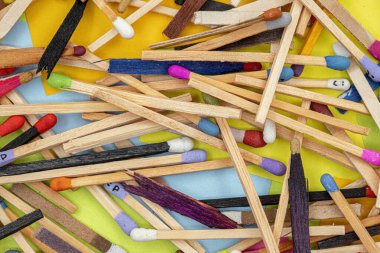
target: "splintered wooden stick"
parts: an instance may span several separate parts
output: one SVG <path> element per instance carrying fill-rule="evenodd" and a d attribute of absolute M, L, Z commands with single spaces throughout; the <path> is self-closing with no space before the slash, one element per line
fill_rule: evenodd
<path fill-rule="evenodd" d="M 364 69 L 369 73 L 369 77 L 375 81 L 380 82 L 380 66 L 378 66 L 371 60 L 351 41 L 327 15 L 313 0 L 300 0 L 306 8 L 308 8 L 315 17 L 335 36 L 338 40 L 359 62 Z M 364 85 L 364 83 L 359 84 L 357 82 L 356 85 Z"/>
<path fill-rule="evenodd" d="M 167 240 L 207 240 L 218 239 L 261 238 L 262 236 L 260 230 L 255 228 L 237 229 L 230 229 L 198 230 L 157 230 L 141 228 L 137 228 L 132 231 L 131 236 L 132 240 L 137 241 Z M 345 233 L 344 226 L 310 226 L 310 233 L 312 236 L 325 235 L 341 235 Z M 283 235 L 291 235 L 291 228 L 284 228 L 282 232 Z"/>
<path fill-rule="evenodd" d="M 200 9 L 206 1 L 207 0 L 190 0 L 185 2 L 181 8 L 168 25 L 163 32 L 167 37 L 172 38 L 178 37 L 192 17 L 194 13 Z"/>
<path fill-rule="evenodd" d="M 239 29 L 245 27 L 252 25 L 254 23 L 259 22 L 255 20 L 256 21 L 249 21 L 239 24 L 233 24 L 217 28 L 191 35 L 180 37 L 173 39 L 157 43 L 150 45 L 150 48 L 153 49 L 177 45 L 183 43 L 188 42 L 199 39 L 224 33 L 231 32 Z M 276 15 L 282 14 L 281 12 Z"/>
<path fill-rule="evenodd" d="M 0 40 L 4 38 L 19 19 L 20 17 L 31 3 L 32 3 L 33 0 L 17 0 L 11 5 L 3 17 L 1 18 L 0 23 Z"/>
<path fill-rule="evenodd" d="M 142 51 L 142 60 L 153 60 L 176 61 L 213 61 L 220 62 L 218 61 L 237 62 L 267 62 L 272 63 L 274 60 L 275 54 L 271 53 L 251 52 L 236 52 L 214 51 L 179 51 L 161 50 L 155 51 L 153 50 L 149 51 Z M 349 66 L 350 62 L 346 57 L 328 56 L 324 57 L 316 56 L 307 56 L 288 54 L 285 59 L 285 63 L 292 64 L 297 64 L 317 66 L 322 66 L 338 70 L 346 70 Z"/>
<path fill-rule="evenodd" d="M 380 253 L 380 248 L 377 247 L 376 244 L 372 238 L 368 233 L 366 229 L 359 219 L 352 210 L 341 192 L 334 179 L 330 174 L 324 174 L 321 178 L 321 182 L 343 214 L 354 230 L 362 242 L 365 248 L 371 253 Z"/>
<path fill-rule="evenodd" d="M 286 86 L 288 85 L 277 84 L 276 92 L 287 95 L 309 100 L 311 101 L 328 105 L 333 105 L 339 108 L 347 107 L 347 109 L 353 111 L 368 114 L 368 109 L 362 104 L 350 101 L 347 102 L 342 99 L 337 98 L 330 96 L 325 95 L 315 92 L 309 91 L 294 87 Z M 235 83 L 249 87 L 252 87 L 262 89 L 265 87 L 265 81 L 259 79 L 238 74 L 235 79 Z"/>
<path fill-rule="evenodd" d="M 288 54 L 291 42 L 293 38 L 296 28 L 302 9 L 302 4 L 298 0 L 294 0 L 290 11 L 291 17 L 291 21 L 289 25 L 285 29 L 280 43 L 280 47 L 273 61 L 273 65 L 271 67 L 271 71 L 267 80 L 265 88 L 263 92 L 263 96 L 260 102 L 258 110 L 256 116 L 256 121 L 261 124 L 264 124 L 268 113 L 270 109 L 270 104 L 271 104 L 275 94 L 277 84 L 283 67 L 285 62 L 286 57 Z"/>
<path fill-rule="evenodd" d="M 151 0 L 143 5 L 142 7 L 135 11 L 135 12 L 125 19 L 126 22 L 131 25 L 158 5 L 164 0 Z M 91 52 L 95 51 L 101 47 L 115 37 L 118 33 L 118 31 L 114 28 L 113 28 L 93 42 L 88 46 L 88 48 Z"/>
<path fill-rule="evenodd" d="M 222 138 L 226 146 L 228 152 L 233 162 L 250 205 L 253 215 L 254 216 L 266 246 L 271 252 L 280 252 L 277 246 L 277 242 L 276 242 L 271 230 L 270 226 L 265 214 L 259 198 L 245 163 L 239 151 L 239 149 L 228 124 L 226 120 L 221 118 L 215 118 L 220 128 L 221 132 Z"/>
<path fill-rule="evenodd" d="M 239 29 L 228 33 L 224 35 L 199 43 L 189 47 L 185 48 L 184 51 L 209 51 L 240 40 L 263 32 L 280 28 L 287 26 L 291 20 L 289 13 L 283 13 L 281 17 L 276 20 L 272 21 L 262 21 Z"/>
<path fill-rule="evenodd" d="M 303 8 L 295 33 L 297 35 L 303 37 L 305 36 L 307 29 L 307 27 L 309 23 L 311 17 L 311 13 L 307 8 Z"/>
<path fill-rule="evenodd" d="M 380 42 L 372 36 L 348 11 L 336 0 L 322 0 L 319 1 L 322 5 L 324 7 L 344 26 L 361 42 L 376 59 L 380 60 Z"/>

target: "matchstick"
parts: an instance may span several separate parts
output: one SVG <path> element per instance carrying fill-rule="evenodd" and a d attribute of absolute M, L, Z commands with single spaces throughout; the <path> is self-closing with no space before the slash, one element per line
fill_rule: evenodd
<path fill-rule="evenodd" d="M 287 55 L 290 47 L 291 42 L 295 32 L 296 28 L 302 9 L 302 4 L 298 0 L 294 0 L 290 11 L 291 17 L 291 21 L 289 25 L 285 29 L 280 43 L 280 47 L 273 61 L 271 68 L 272 69 L 270 73 L 263 92 L 263 96 L 260 102 L 258 110 L 256 114 L 256 121 L 260 124 L 264 124 L 270 109 L 270 105 L 274 97 L 277 84 Z"/>
<path fill-rule="evenodd" d="M 107 17 L 112 23 L 114 27 L 114 28 L 121 36 L 122 37 L 126 39 L 131 39 L 134 35 L 135 33 L 130 23 L 122 18 L 116 15 L 116 14 L 108 5 L 104 0 L 93 0 L 93 1 L 97 6 Z"/>
<path fill-rule="evenodd" d="M 1 90 L 0 93 L 0 97 L 4 96 L 5 95 L 11 91 L 15 89 L 21 85 L 30 82 L 35 76 L 35 74 L 33 72 L 29 71 L 27 72 L 23 72 L 7 78 L 0 79 L 0 86 Z"/>
<path fill-rule="evenodd" d="M 364 226 L 359 219 L 352 210 L 349 205 L 347 201 L 342 194 L 333 177 L 329 174 L 324 174 L 321 178 L 321 183 L 329 193 L 332 198 L 354 230 L 362 242 L 365 248 L 371 253 L 380 252 L 380 248 L 377 247 L 374 241 L 367 231 Z"/>
<path fill-rule="evenodd" d="M 113 183 L 111 184 L 105 184 L 104 187 L 107 191 L 117 197 L 123 201 L 137 212 L 153 226 L 154 228 L 158 229 L 167 230 L 171 228 L 162 221 L 126 191 L 124 189 L 123 185 L 119 183 Z M 178 241 L 174 240 L 171 242 L 184 252 L 191 252 L 196 253 L 197 251 L 193 248 L 185 241 Z M 155 209 L 152 210 L 156 211 Z"/>
<path fill-rule="evenodd" d="M 19 19 L 24 12 L 32 2 L 34 0 L 18 0 L 8 7 L 9 8 L 0 21 L 0 39 L 3 39 Z"/>
<path fill-rule="evenodd" d="M 128 17 L 125 20 L 125 22 L 131 25 L 158 5 L 164 0 L 151 0 L 145 4 L 140 8 Z M 95 51 L 104 45 L 112 39 L 118 34 L 117 30 L 113 28 L 100 37 L 95 41 L 88 45 L 88 49 L 93 52 Z M 104 1 L 102 0 L 96 0 L 99 1 Z"/>
<path fill-rule="evenodd" d="M 240 40 L 263 32 L 280 28 L 287 26 L 291 22 L 291 18 L 289 13 L 283 13 L 281 17 L 276 20 L 272 21 L 262 21 L 253 24 L 228 33 L 219 37 L 202 42 L 186 48 L 185 47 L 184 51 L 207 51 L 215 49 L 223 46 Z"/>
<path fill-rule="evenodd" d="M 309 22 L 311 17 L 311 13 L 310 12 L 307 8 L 303 8 L 295 33 L 297 35 L 301 37 L 304 37 L 306 33 Z"/>
<path fill-rule="evenodd" d="M 380 161 L 376 161 L 378 156 L 376 151 L 364 149 L 346 142 L 303 124 L 273 111 L 269 111 L 268 118 L 275 122 L 294 129 L 295 130 L 311 136 L 336 147 L 360 157 L 364 160 L 375 165 L 380 163 Z M 198 75 L 178 66 L 176 66 L 170 70 L 171 74 L 180 78 L 187 79 L 191 78 L 189 84 L 191 86 L 201 91 L 244 109 L 249 111 L 254 112 L 258 109 L 257 105 L 213 86 L 213 84 L 217 84 L 218 81 L 202 76 Z"/>
<path fill-rule="evenodd" d="M 347 71 L 354 85 L 369 111 L 378 128 L 380 128 L 380 102 L 371 88 L 368 82 L 362 72 L 358 64 L 352 59 L 349 69 Z M 345 54 L 345 55 L 349 54 L 345 49 L 345 48 L 336 44 L 334 48 L 335 53 L 339 55 Z"/>
<path fill-rule="evenodd" d="M 272 63 L 274 60 L 275 54 L 271 53 L 251 52 L 235 52 L 213 51 L 175 51 L 165 50 L 151 51 L 142 51 L 141 59 L 144 60 L 189 61 L 213 61 L 220 62 L 218 61 L 237 62 L 267 62 Z M 347 70 L 350 64 L 349 60 L 345 57 L 329 56 L 324 57 L 316 56 L 307 56 L 288 54 L 285 59 L 285 63 L 292 64 L 297 64 L 328 67 L 337 70 Z"/>
<path fill-rule="evenodd" d="M 380 60 L 380 42 L 377 40 L 345 9 L 338 1 L 334 0 L 329 1 L 325 0 L 321 0 L 320 3 L 344 26 L 366 47 L 373 57 L 374 56 L 377 60 Z"/>
<path fill-rule="evenodd" d="M 317 250 L 312 250 L 311 253 L 348 253 L 367 252 L 366 249 L 366 247 L 362 244 L 358 244 L 356 245 L 352 245 L 339 247 L 327 249 Z M 376 246 L 380 249 L 380 242 L 375 242 Z"/>
<path fill-rule="evenodd" d="M 25 238 L 21 233 L 22 232 L 17 232 L 12 235 L 13 238 L 20 247 L 25 253 L 33 253 L 35 252 L 28 243 Z M 10 218 L 7 215 L 2 207 L 0 209 L 0 219 L 1 223 L 5 226 L 12 222 Z"/>
<path fill-rule="evenodd" d="M 226 11 L 226 15 L 228 15 L 228 12 L 237 11 L 265 11 L 272 8 L 276 8 L 281 7 L 288 4 L 292 2 L 292 0 L 259 0 L 254 2 L 240 6 L 241 7 L 234 8 L 230 10 Z"/>
<path fill-rule="evenodd" d="M 33 48 L 19 48 L 0 50 L 0 68 L 18 67 L 30 65 L 37 64 L 45 51 L 45 48 L 41 47 L 37 47 Z M 82 46 L 77 46 L 73 47 L 67 47 L 63 52 L 61 56 L 80 56 L 84 54 L 87 50 Z"/>
<path fill-rule="evenodd" d="M 224 11 L 199 11 L 194 13 L 194 18 L 193 20 L 194 24 L 203 25 L 222 26 L 226 26 L 238 24 L 243 23 L 250 21 L 250 22 L 254 20 L 258 22 L 263 20 L 267 21 L 274 20 L 280 17 L 282 14 L 281 10 L 277 8 L 273 8 L 262 12 L 263 11 L 253 12 L 234 12 L 230 11 L 227 16 Z"/>
<path fill-rule="evenodd" d="M 229 239 L 252 238 L 260 238 L 262 237 L 261 233 L 259 229 L 252 228 L 242 229 L 230 229 L 198 230 L 155 230 L 151 229 L 137 228 L 132 231 L 131 235 L 131 239 L 135 241 L 139 241 L 166 240 L 170 239 L 181 240 L 196 240 Z M 340 235 L 344 234 L 344 226 L 310 226 L 310 232 L 311 236 L 328 235 Z M 291 236 L 291 228 L 284 228 L 281 234 Z"/>
<path fill-rule="evenodd" d="M 353 43 L 339 28 L 328 16 L 314 1 L 310 0 L 300 0 L 305 7 L 309 9 L 314 16 L 327 28 L 350 53 L 358 60 L 361 65 L 369 74 L 370 78 L 376 81 L 380 81 L 380 66 L 378 66 L 373 62 Z M 356 83 L 356 85 L 365 85 L 362 83 L 360 84 Z"/>
<path fill-rule="evenodd" d="M 120 13 L 124 13 L 130 4 L 131 2 L 131 0 L 121 0 L 118 6 L 118 12 Z"/>
<path fill-rule="evenodd" d="M 21 128 L 22 128 L 25 122 L 25 118 L 23 116 L 19 115 L 14 115 L 13 113 L 13 116 L 11 116 L 4 121 L 4 122 L 0 124 L 0 137 L 2 137 L 6 136 L 11 133 L 16 131 Z"/>
<path fill-rule="evenodd" d="M 309 91 L 302 89 L 285 85 L 280 84 L 277 85 L 276 92 L 278 93 L 296 97 L 303 99 L 310 100 L 310 101 L 342 108 L 347 107 L 347 109 L 352 111 L 359 112 L 365 114 L 369 114 L 368 109 L 363 105 L 359 103 L 354 102 L 345 100 L 325 95 L 315 92 Z M 235 79 L 235 83 L 249 87 L 259 88 L 260 89 L 264 89 L 265 85 L 265 81 L 255 78 L 238 74 Z"/>
<path fill-rule="evenodd" d="M 293 78 L 288 81 L 284 82 L 282 82 L 283 85 L 287 85 L 300 88 L 321 88 L 334 90 L 345 91 L 349 89 L 351 84 L 349 80 L 342 78 L 336 78 L 324 80 L 322 79 L 311 79 L 297 78 Z"/>

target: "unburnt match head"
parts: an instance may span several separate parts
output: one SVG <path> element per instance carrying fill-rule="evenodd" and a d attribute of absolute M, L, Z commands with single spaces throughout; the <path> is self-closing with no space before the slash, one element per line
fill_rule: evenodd
<path fill-rule="evenodd" d="M 133 27 L 124 19 L 120 17 L 118 17 L 112 22 L 114 27 L 123 38 L 128 39 L 132 38 L 133 37 L 135 33 Z"/>
<path fill-rule="evenodd" d="M 267 21 L 266 23 L 267 27 L 267 30 L 272 30 L 280 28 L 285 27 L 290 24 L 290 23 L 292 19 L 291 14 L 287 12 L 283 12 L 281 17 L 277 19 L 271 21 Z"/>
<path fill-rule="evenodd" d="M 375 41 L 368 49 L 368 50 L 371 54 L 373 56 L 378 60 L 380 60 L 380 41 L 376 40 Z"/>
<path fill-rule="evenodd" d="M 152 229 L 140 228 L 136 228 L 134 229 L 133 229 L 130 235 L 130 236 L 133 241 L 142 242 L 152 241 L 157 240 L 157 230 Z"/>
<path fill-rule="evenodd" d="M 343 91 L 345 91 L 349 89 L 351 84 L 349 80 L 342 78 L 337 78 L 335 79 L 328 79 L 327 83 L 327 87 L 331 89 Z"/>
<path fill-rule="evenodd" d="M 1 68 L 0 71 L 0 76 L 6 76 L 11 74 L 15 72 L 16 68 L 11 67 L 13 68 Z"/>
<path fill-rule="evenodd" d="M 128 253 L 128 252 L 119 246 L 114 244 L 112 244 L 110 248 L 106 253 Z"/>
<path fill-rule="evenodd" d="M 331 69 L 338 70 L 346 70 L 348 69 L 350 65 L 350 61 L 348 57 L 336 55 L 334 56 L 326 56 L 325 58 L 326 62 L 326 66 Z"/>
<path fill-rule="evenodd" d="M 216 124 L 210 120 L 206 118 L 202 117 L 199 121 L 197 125 L 198 129 L 207 134 L 213 136 L 218 136 L 220 132 L 220 130 L 217 124 Z"/>
<path fill-rule="evenodd" d="M 0 137 L 3 137 L 19 129 L 24 125 L 25 121 L 25 120 L 24 116 L 20 115 L 15 115 L 10 117 L 1 124 L 0 125 Z"/>
<path fill-rule="evenodd" d="M 339 191 L 339 188 L 336 183 L 334 179 L 330 174 L 326 173 L 321 176 L 321 180 L 320 178 L 322 184 L 326 190 L 327 191 L 330 193 L 331 192 Z"/>
<path fill-rule="evenodd" d="M 292 68 L 288 67 L 284 66 L 280 75 L 279 80 L 281 82 L 285 82 L 289 80 L 294 77 L 294 72 Z M 267 76 L 269 77 L 271 69 L 267 69 Z"/>
<path fill-rule="evenodd" d="M 267 119 L 264 124 L 263 133 L 263 138 L 266 143 L 269 144 L 273 143 L 276 139 L 276 127 L 275 123 L 271 120 Z"/>
<path fill-rule="evenodd" d="M 232 134 L 233 134 L 236 141 L 257 148 L 263 147 L 267 144 L 264 140 L 263 137 L 263 133 L 262 131 L 254 130 L 243 130 L 232 128 L 231 127 Z"/>
<path fill-rule="evenodd" d="M 269 158 L 263 157 L 262 162 L 259 166 L 266 170 L 267 171 L 275 175 L 280 176 L 284 175 L 286 171 L 286 165 L 279 161 Z"/>
<path fill-rule="evenodd" d="M 186 152 L 192 150 L 194 146 L 194 143 L 192 139 L 188 137 L 181 137 L 179 138 L 178 138 L 168 141 L 167 142 L 170 148 L 169 147 L 169 152 L 173 152 L 178 153 Z"/>

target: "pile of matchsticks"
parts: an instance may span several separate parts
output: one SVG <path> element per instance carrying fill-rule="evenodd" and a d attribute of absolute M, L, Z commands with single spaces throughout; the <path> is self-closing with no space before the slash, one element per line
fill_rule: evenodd
<path fill-rule="evenodd" d="M 100 203 L 124 233 L 136 242 L 169 240 L 178 248 L 178 252 L 203 253 L 207 249 L 197 240 L 226 239 L 243 239 L 229 248 L 226 252 L 335 252 L 380 252 L 380 245 L 373 237 L 380 234 L 380 171 L 374 166 L 380 166 L 380 152 L 355 145 L 348 132 L 367 136 L 371 129 L 342 119 L 339 115 L 349 111 L 369 115 L 380 129 L 380 102 L 373 91 L 380 86 L 380 67 L 370 57 L 380 60 L 380 43 L 336 0 L 255 0 L 243 5 L 239 0 L 231 0 L 230 4 L 209 0 L 176 0 L 179 10 L 162 5 L 163 0 L 75 0 L 72 7 L 48 45 L 38 48 L 16 48 L 0 44 L 0 116 L 6 117 L 0 128 L 1 139 L 20 129 L 24 132 L 0 148 L 0 240 L 12 235 L 22 252 L 35 252 L 32 244 L 44 252 L 127 252 L 128 249 L 116 244 L 100 231 L 94 231 L 72 217 L 78 207 L 57 192 L 84 187 Z M 246 195 L 238 198 L 197 200 L 169 187 L 161 177 L 222 169 L 234 167 Z M 170 39 L 150 45 L 150 50 L 142 51 L 140 59 L 102 59 L 94 53 L 118 35 L 127 40 L 135 36 L 133 24 L 150 11 L 173 18 L 162 32 Z M 16 88 L 40 77 L 40 71 L 47 72 L 47 83 L 53 88 L 89 95 L 89 101 L 28 104 Z M 305 177 L 301 154 L 306 149 L 359 173 L 362 178 L 340 189 L 331 174 L 325 174 L 319 179 Z M 88 14 L 85 10 L 92 1 L 104 14 L 114 27 L 86 47 L 69 41 L 82 17 Z M 258 165 L 254 168 L 284 178 L 280 195 L 259 196 L 248 171 L 247 165 Z M 0 40 L 6 36 L 26 9 L 33 4 L 34 0 L 16 0 L 12 3 L 0 1 Z M 288 166 L 275 159 L 258 155 L 255 151 L 265 146 L 270 147 L 279 138 L 289 141 L 291 154 Z M 87 83 L 54 71 L 56 64 L 106 73 L 105 77 L 95 83 Z M 89 124 L 56 134 L 51 130 L 57 122 L 56 114 L 80 113 Z M 301 77 L 305 66 L 316 66 L 347 72 L 350 78 L 308 79 Z M 338 40 L 333 47 L 335 55 L 322 57 L 310 55 L 324 28 Z M 161 131 L 169 131 L 178 134 L 178 138 L 157 143 L 134 146 L 128 139 Z M 119 198 L 146 220 L 154 229 L 140 227 L 109 195 Z M 181 214 L 208 227 L 202 230 L 185 230 L 168 210 Z M 194 149 L 195 141 L 226 151 L 230 158 L 212 160 L 206 150 Z M 341 219 L 348 225 L 330 225 L 310 226 L 311 220 Z M 207 31 L 183 36 L 183 30 L 190 23 L 206 27 Z M 229 127 L 228 119 L 242 120 L 252 126 L 251 131 Z M 309 180 L 319 180 L 326 191 L 308 192 Z M 367 198 L 373 205 L 367 217 L 356 198 Z M 296 37 L 303 39 L 303 45 L 298 54 L 288 54 Z M 246 47 L 270 43 L 271 52 L 252 52 Z M 315 88 L 343 91 L 338 98 L 315 92 Z M 302 99 L 300 106 L 275 97 L 275 93 Z M 45 160 L 19 163 L 21 159 L 40 152 Z M 307 125 L 307 118 L 323 123 L 329 133 Z M 201 94 L 201 103 L 189 93 L 190 88 Z M 119 16 L 132 8 L 138 8 L 124 20 Z M 180 91 L 181 96 L 167 97 L 166 91 Z M 340 29 L 338 22 L 350 32 L 355 41 Z M 115 149 L 107 150 L 102 147 L 108 144 L 115 144 Z M 359 42 L 369 51 L 364 53 L 355 42 Z M 269 63 L 271 68 L 263 69 L 262 63 Z M 249 207 L 251 211 L 241 211 L 240 207 Z M 20 219 L 15 209 L 25 214 Z M 21 66 L 30 70 L 19 72 Z"/>

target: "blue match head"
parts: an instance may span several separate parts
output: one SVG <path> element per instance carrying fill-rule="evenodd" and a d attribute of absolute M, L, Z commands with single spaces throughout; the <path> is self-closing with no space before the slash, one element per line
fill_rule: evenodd
<path fill-rule="evenodd" d="M 348 69 L 350 65 L 350 59 L 344 56 L 335 55 L 333 56 L 326 56 L 325 58 L 327 67 L 331 69 L 343 71 Z"/>
<path fill-rule="evenodd" d="M 8 208 L 7 207 L 7 206 L 3 199 L 0 199 L 0 206 L 4 209 Z"/>
<path fill-rule="evenodd" d="M 20 251 L 14 250 L 9 250 L 4 253 L 20 253 Z"/>
<path fill-rule="evenodd" d="M 275 175 L 280 176 L 284 175 L 286 171 L 286 166 L 282 162 L 268 158 L 263 157 L 262 162 L 259 166 L 261 167 L 267 171 Z"/>
<path fill-rule="evenodd" d="M 218 136 L 220 132 L 220 130 L 217 124 L 216 124 L 210 120 L 202 117 L 200 121 L 198 123 L 198 128 L 203 132 L 209 135 L 214 136 Z"/>
<path fill-rule="evenodd" d="M 137 223 L 129 217 L 126 213 L 122 212 L 120 212 L 114 219 L 116 222 L 124 232 L 128 235 L 130 235 L 130 234 L 133 229 L 138 227 Z"/>
<path fill-rule="evenodd" d="M 279 80 L 280 82 L 284 82 L 290 80 L 292 77 L 293 79 L 294 74 L 293 70 L 289 67 L 283 67 Z M 267 75 L 269 78 L 270 72 L 272 70 L 268 69 L 267 69 Z"/>
<path fill-rule="evenodd" d="M 191 163 L 202 162 L 206 161 L 207 157 L 207 153 L 203 150 L 197 149 L 199 150 L 194 150 L 182 153 L 182 163 Z"/>
<path fill-rule="evenodd" d="M 330 174 L 327 173 L 322 175 L 320 180 L 325 189 L 329 192 L 333 192 L 338 191 L 340 190 L 336 183 L 334 179 Z"/>
<path fill-rule="evenodd" d="M 267 28 L 269 30 L 273 30 L 278 28 L 282 28 L 288 26 L 290 23 L 292 19 L 291 14 L 287 12 L 283 12 L 281 17 L 275 20 L 269 21 L 266 22 Z"/>

